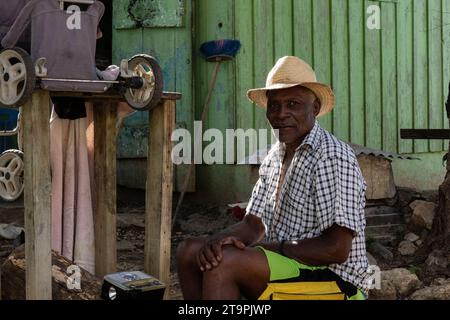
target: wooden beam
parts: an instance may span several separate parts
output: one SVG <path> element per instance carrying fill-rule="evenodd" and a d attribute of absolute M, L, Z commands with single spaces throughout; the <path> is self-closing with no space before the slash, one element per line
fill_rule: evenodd
<path fill-rule="evenodd" d="M 145 241 L 145 272 L 158 278 L 167 285 L 165 299 L 168 299 L 170 280 L 170 261 L 171 239 L 171 229 L 173 177 L 173 164 L 171 158 L 172 147 L 171 136 L 175 126 L 175 100 L 163 100 L 157 107 L 150 111 L 149 120 L 149 139 L 147 173 L 146 192 L 146 213 L 145 224 L 146 228 Z"/>
<path fill-rule="evenodd" d="M 414 139 L 418 140 L 422 139 L 427 140 L 445 140 L 450 139 L 450 130 L 446 129 L 401 129 L 400 131 L 400 135 L 402 139 Z"/>
<path fill-rule="evenodd" d="M 97 93 L 75 92 L 69 92 L 59 91 L 51 92 L 51 97 L 75 97 L 82 98 L 86 99 L 90 101 L 98 101 L 102 102 L 106 100 L 105 99 L 121 101 L 125 101 L 123 97 L 120 93 L 116 91 L 111 90 L 104 93 Z M 162 96 L 162 100 L 180 100 L 182 96 L 180 93 L 172 92 L 164 92 Z"/>
<path fill-rule="evenodd" d="M 49 134 L 49 122 L 50 98 L 48 92 L 39 90 L 34 92 L 31 99 L 23 106 L 22 113 L 24 128 L 24 185 L 25 229 L 26 239 L 25 243 L 26 269 L 26 298 L 32 300 L 52 300 L 51 247 L 51 190 Z"/>
<path fill-rule="evenodd" d="M 102 277 L 107 274 L 112 273 L 116 271 L 117 256 L 116 233 L 116 121 L 117 117 L 116 110 L 116 102 L 107 100 L 94 106 L 94 170 L 95 188 L 94 192 L 95 206 L 95 271 L 97 276 Z"/>

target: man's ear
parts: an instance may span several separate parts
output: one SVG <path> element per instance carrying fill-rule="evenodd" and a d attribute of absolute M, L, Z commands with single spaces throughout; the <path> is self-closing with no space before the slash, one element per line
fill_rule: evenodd
<path fill-rule="evenodd" d="M 314 114 L 316 118 L 320 112 L 321 108 L 321 103 L 319 99 L 317 97 L 314 102 Z"/>

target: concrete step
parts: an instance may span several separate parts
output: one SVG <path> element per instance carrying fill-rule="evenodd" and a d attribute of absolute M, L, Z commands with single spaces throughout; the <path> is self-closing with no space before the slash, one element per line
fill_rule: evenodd
<path fill-rule="evenodd" d="M 367 226 L 389 225 L 392 224 L 404 224 L 404 218 L 402 214 L 398 213 L 393 213 L 389 214 L 378 214 L 370 215 L 366 216 L 366 222 Z"/>
<path fill-rule="evenodd" d="M 395 238 L 399 237 L 404 233 L 405 229 L 405 225 L 403 224 L 384 224 L 386 225 L 367 226 L 365 231 L 366 237 L 367 238 L 384 237 L 388 236 L 389 237 L 395 237 Z"/>
<path fill-rule="evenodd" d="M 387 206 L 377 206 L 375 207 L 367 207 L 364 209 L 366 216 L 382 214 L 394 214 L 396 210 L 396 208 Z"/>

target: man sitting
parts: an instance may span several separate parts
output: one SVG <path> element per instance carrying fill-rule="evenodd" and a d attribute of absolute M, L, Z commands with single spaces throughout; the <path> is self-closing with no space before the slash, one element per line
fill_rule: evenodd
<path fill-rule="evenodd" d="M 268 120 L 279 135 L 279 142 L 273 146 L 260 168 L 260 178 L 255 186 L 243 221 L 213 236 L 186 240 L 177 249 L 178 276 L 185 299 L 239 299 L 243 296 L 249 299 L 257 299 L 271 282 L 299 282 L 334 281 L 349 300 L 364 300 L 369 288 L 368 264 L 365 246 L 365 182 L 352 149 L 319 126 L 316 118 L 328 113 L 334 108 L 335 98 L 330 87 L 317 82 L 315 74 L 311 67 L 299 58 L 293 57 L 281 58 L 268 75 L 266 88 L 250 90 L 247 96 L 259 106 L 265 109 Z"/>

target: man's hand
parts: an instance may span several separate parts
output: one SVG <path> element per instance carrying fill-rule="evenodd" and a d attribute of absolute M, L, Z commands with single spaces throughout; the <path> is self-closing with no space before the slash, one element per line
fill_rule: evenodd
<path fill-rule="evenodd" d="M 198 264 L 202 272 L 213 269 L 213 268 L 217 267 L 222 260 L 222 247 L 226 245 L 232 245 L 239 249 L 243 250 L 246 246 L 243 241 L 238 238 L 234 236 L 215 235 L 209 239 L 206 243 L 203 248 L 201 248 L 198 254 L 197 259 Z"/>

